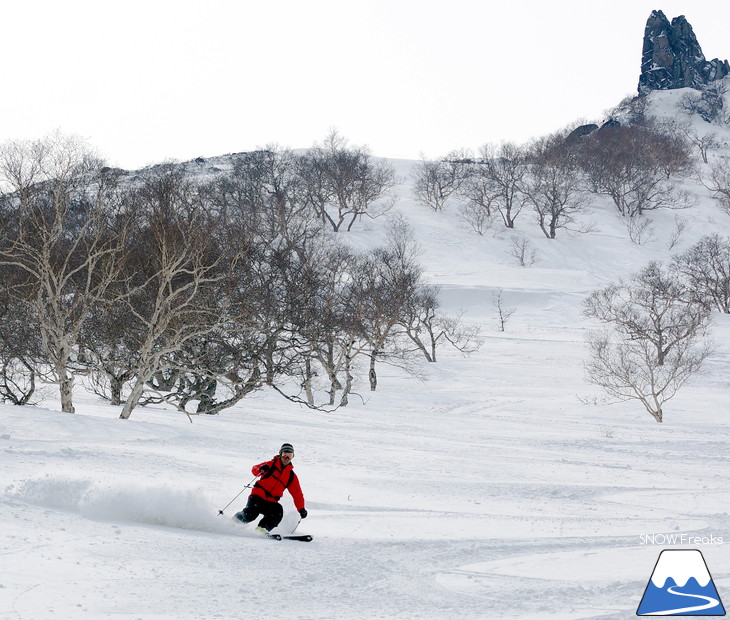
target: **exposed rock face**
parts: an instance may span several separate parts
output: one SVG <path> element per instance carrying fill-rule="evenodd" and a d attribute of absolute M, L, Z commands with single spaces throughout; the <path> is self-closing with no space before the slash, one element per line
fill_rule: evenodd
<path fill-rule="evenodd" d="M 585 124 L 587 125 L 582 125 L 573 130 L 566 138 L 565 141 L 569 143 L 572 143 L 590 134 L 599 129 L 598 125 L 594 124 Z"/>
<path fill-rule="evenodd" d="M 676 17 L 670 22 L 661 11 L 653 11 L 647 21 L 644 38 L 641 71 L 638 89 L 640 95 L 655 90 L 664 90 L 688 87 L 700 89 L 713 81 L 721 79 L 730 73 L 730 66 L 727 60 L 721 61 L 717 59 L 707 62 L 691 26 L 683 16 Z"/>
<path fill-rule="evenodd" d="M 573 130 L 565 139 L 565 143 L 572 143 L 592 134 L 597 131 L 600 132 L 611 128 L 623 126 L 621 122 L 613 118 L 610 118 L 599 127 L 597 124 L 590 124 L 582 125 Z"/>

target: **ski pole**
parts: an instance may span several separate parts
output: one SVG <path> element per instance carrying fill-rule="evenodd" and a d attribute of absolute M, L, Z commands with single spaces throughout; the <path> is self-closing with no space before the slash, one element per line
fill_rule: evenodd
<path fill-rule="evenodd" d="M 250 488 L 258 476 L 255 476 L 226 506 L 218 511 L 219 516 L 224 514 L 224 510 L 228 508 L 246 489 Z"/>

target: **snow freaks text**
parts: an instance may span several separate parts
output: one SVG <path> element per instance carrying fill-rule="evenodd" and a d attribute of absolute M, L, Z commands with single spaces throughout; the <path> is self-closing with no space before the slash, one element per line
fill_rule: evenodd
<path fill-rule="evenodd" d="M 640 545 L 658 545 L 662 546 L 681 545 L 720 545 L 724 544 L 724 538 L 713 534 L 702 536 L 690 535 L 683 533 L 674 533 L 670 534 L 640 534 Z"/>

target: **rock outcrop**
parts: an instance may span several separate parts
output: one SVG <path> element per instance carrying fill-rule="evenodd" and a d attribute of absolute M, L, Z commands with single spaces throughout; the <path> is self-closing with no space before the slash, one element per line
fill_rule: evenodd
<path fill-rule="evenodd" d="M 653 11 L 647 21 L 644 38 L 640 79 L 638 89 L 640 95 L 656 90 L 664 90 L 688 87 L 701 89 L 711 82 L 723 78 L 730 73 L 730 66 L 727 60 L 706 60 L 691 26 L 684 16 L 675 17 L 670 23 L 662 11 Z"/>

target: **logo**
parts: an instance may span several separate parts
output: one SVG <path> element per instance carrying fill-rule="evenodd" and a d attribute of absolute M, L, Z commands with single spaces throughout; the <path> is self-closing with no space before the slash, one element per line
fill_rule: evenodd
<path fill-rule="evenodd" d="M 670 616 L 674 615 L 725 616 L 725 611 L 701 552 L 697 550 L 664 550 L 660 554 L 636 613 L 637 616 Z"/>
<path fill-rule="evenodd" d="M 658 545 L 662 546 L 675 545 L 689 546 L 694 545 L 721 545 L 725 543 L 724 538 L 713 534 L 706 536 L 693 536 L 683 533 L 673 533 L 669 534 L 640 534 L 640 545 Z"/>

